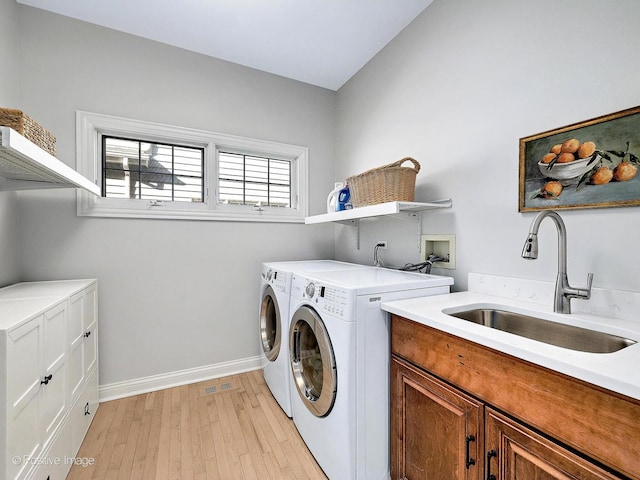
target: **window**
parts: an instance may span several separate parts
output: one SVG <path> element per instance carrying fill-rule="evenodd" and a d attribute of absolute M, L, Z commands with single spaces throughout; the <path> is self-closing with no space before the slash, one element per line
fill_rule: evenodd
<path fill-rule="evenodd" d="M 225 152 L 219 152 L 219 181 L 220 201 L 227 204 L 253 205 L 257 204 L 271 206 L 290 208 L 291 204 L 291 165 L 289 161 Z"/>
<path fill-rule="evenodd" d="M 102 196 L 109 198 L 154 199 L 160 201 L 193 202 L 204 202 L 204 148 L 198 148 L 113 137 L 103 135 L 102 140 Z"/>
<path fill-rule="evenodd" d="M 78 214 L 86 216 L 183 218 L 209 220 L 233 220 L 283 222 L 302 222 L 307 214 L 307 175 L 308 149 L 303 147 L 139 121 L 85 112 L 77 112 L 77 155 L 78 171 L 101 186 L 102 195 L 98 197 L 83 191 L 78 191 Z"/>

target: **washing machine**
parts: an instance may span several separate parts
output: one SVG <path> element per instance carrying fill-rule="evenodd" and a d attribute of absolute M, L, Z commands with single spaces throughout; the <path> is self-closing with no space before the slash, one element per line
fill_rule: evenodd
<path fill-rule="evenodd" d="M 388 314 L 380 308 L 381 302 L 393 300 L 449 293 L 453 278 L 371 267 L 363 270 L 318 272 L 311 274 L 293 274 L 290 299 L 289 353 L 293 380 L 291 398 L 293 421 L 304 441 L 320 466 L 330 480 L 388 480 L 390 475 L 389 418 L 390 323 Z"/>
<path fill-rule="evenodd" d="M 294 272 L 304 272 L 308 273 L 331 270 L 345 270 L 365 268 L 365 266 L 330 260 L 314 260 L 310 261 L 273 262 L 262 264 L 259 318 L 261 363 L 264 379 L 272 394 L 287 416 L 291 417 L 291 372 L 289 364 L 288 329 L 291 279 Z"/>

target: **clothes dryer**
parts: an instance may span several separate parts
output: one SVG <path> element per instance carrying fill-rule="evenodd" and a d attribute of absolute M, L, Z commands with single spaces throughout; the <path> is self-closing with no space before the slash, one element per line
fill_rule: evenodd
<path fill-rule="evenodd" d="M 379 307 L 385 301 L 449 293 L 453 278 L 370 267 L 365 269 L 346 271 L 316 272 L 312 274 L 296 274 L 292 275 L 289 336 L 290 362 L 294 380 L 291 395 L 293 420 L 301 436 L 320 466 L 331 480 L 354 479 L 387 480 L 390 474 L 389 423 L 389 378 L 390 360 L 389 315 Z"/>
<path fill-rule="evenodd" d="M 272 394 L 287 416 L 291 417 L 291 377 L 288 350 L 288 330 L 291 277 L 294 272 L 312 272 L 332 270 L 345 270 L 365 268 L 365 266 L 330 260 L 314 260 L 310 261 L 272 262 L 262 264 L 259 318 L 261 365 L 265 381 Z"/>

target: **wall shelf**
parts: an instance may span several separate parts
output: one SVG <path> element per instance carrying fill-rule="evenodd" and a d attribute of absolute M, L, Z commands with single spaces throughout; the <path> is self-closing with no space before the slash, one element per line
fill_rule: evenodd
<path fill-rule="evenodd" d="M 100 195 L 100 188 L 95 184 L 58 159 L 48 153 L 9 127 L 0 127 L 0 191 L 7 190 L 19 190 L 57 188 L 82 188 L 96 195 Z"/>
<path fill-rule="evenodd" d="M 305 224 L 314 224 L 332 222 L 340 222 L 352 224 L 358 219 L 403 214 L 415 214 L 423 211 L 446 208 L 450 208 L 452 205 L 451 199 L 447 199 L 430 202 L 390 202 L 335 212 L 307 217 L 305 219 Z"/>
<path fill-rule="evenodd" d="M 379 217 L 397 218 L 411 221 L 417 223 L 417 239 L 418 250 L 420 250 L 420 240 L 422 232 L 422 212 L 437 209 L 451 208 L 453 202 L 449 199 L 445 199 L 429 202 L 390 202 L 342 211 L 312 216 L 305 218 L 305 224 L 316 224 L 334 222 L 340 223 L 356 227 L 356 248 L 360 249 L 360 220 L 367 218 L 373 219 Z"/>

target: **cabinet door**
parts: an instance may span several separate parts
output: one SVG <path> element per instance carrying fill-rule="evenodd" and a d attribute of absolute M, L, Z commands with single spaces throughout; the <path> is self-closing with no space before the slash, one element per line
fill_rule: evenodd
<path fill-rule="evenodd" d="M 68 338 L 69 344 L 69 378 L 72 404 L 76 401 L 88 376 L 97 364 L 97 287 L 93 285 L 69 298 L 69 304 Z"/>
<path fill-rule="evenodd" d="M 494 478 L 500 480 L 532 479 L 539 480 L 619 480 L 623 478 L 611 474 L 585 459 L 541 436 L 529 429 L 494 410 L 486 408 L 486 449 L 489 454 L 487 465 L 487 478 Z"/>
<path fill-rule="evenodd" d="M 7 462 L 8 478 L 12 480 L 18 476 L 23 469 L 30 469 L 32 459 L 36 456 L 41 447 L 40 406 L 40 394 L 42 375 L 42 329 L 43 321 L 41 315 L 10 331 L 7 338 L 7 395 L 8 407 L 7 438 L 12 440 L 7 442 L 8 452 L 7 459 L 20 459 L 16 461 Z"/>
<path fill-rule="evenodd" d="M 71 395 L 71 404 L 75 401 L 85 380 L 84 357 L 84 342 L 85 344 L 83 317 L 83 300 L 84 294 L 81 292 L 70 297 L 69 301 L 68 324 L 69 352 L 69 383 Z"/>
<path fill-rule="evenodd" d="M 98 357 L 98 345 L 97 289 L 95 284 L 84 290 L 83 305 L 83 317 L 84 335 L 85 341 L 84 365 L 85 377 L 97 365 Z"/>
<path fill-rule="evenodd" d="M 66 345 L 66 303 L 61 303 L 43 314 L 43 364 L 44 368 L 42 389 L 42 407 L 41 416 L 43 432 L 43 438 L 49 438 L 62 419 L 67 409 L 67 381 L 66 368 L 67 364 Z"/>
<path fill-rule="evenodd" d="M 393 357 L 391 369 L 391 409 L 392 415 L 391 438 L 391 479 L 423 480 L 481 480 L 483 471 L 482 440 L 484 418 L 482 404 L 451 386 L 397 358 Z"/>

